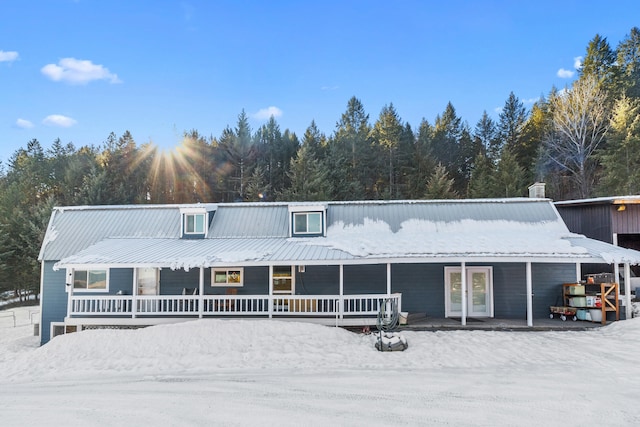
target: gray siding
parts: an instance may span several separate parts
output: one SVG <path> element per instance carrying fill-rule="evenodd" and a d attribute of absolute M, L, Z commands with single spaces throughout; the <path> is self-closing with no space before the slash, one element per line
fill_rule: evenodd
<path fill-rule="evenodd" d="M 547 263 L 543 264 L 532 264 L 533 293 L 533 311 L 534 319 L 539 318 L 549 318 L 549 306 L 555 305 L 560 301 L 559 296 L 561 296 L 563 283 L 568 283 L 575 282 L 575 264 L 556 264 Z"/>
<path fill-rule="evenodd" d="M 612 230 L 614 233 L 625 234 L 640 234 L 640 205 L 633 204 L 625 205 L 625 210 L 618 212 L 617 210 L 617 206 L 611 206 Z"/>
<path fill-rule="evenodd" d="M 301 295 L 335 295 L 339 294 L 339 266 L 306 266 L 304 274 L 296 271 L 296 294 Z"/>
<path fill-rule="evenodd" d="M 66 270 L 62 269 L 55 272 L 52 268 L 56 261 L 48 261 L 44 262 L 43 275 L 43 283 L 41 299 L 41 319 L 40 332 L 41 344 L 47 343 L 50 339 L 50 326 L 51 322 L 63 322 L 66 315 L 68 298 L 65 288 L 66 274 Z"/>
<path fill-rule="evenodd" d="M 569 206 L 557 205 L 557 210 L 571 232 L 582 234 L 590 238 L 596 239 L 608 243 L 612 243 L 613 229 L 612 231 L 611 205 L 608 204 L 604 205 L 591 205 Z"/>
<path fill-rule="evenodd" d="M 516 263 L 510 264 L 502 263 L 490 264 L 493 268 L 493 273 L 494 317 L 501 318 L 526 319 L 526 264 L 522 263 Z"/>
<path fill-rule="evenodd" d="M 344 278 L 344 294 L 347 295 L 373 293 L 386 293 L 386 264 L 377 264 L 375 265 L 345 265 L 343 270 Z"/>
<path fill-rule="evenodd" d="M 445 302 L 444 269 L 445 264 L 397 264 L 392 266 L 392 293 L 398 292 L 402 293 L 402 311 L 417 313 L 425 313 L 428 317 L 443 318 L 445 314 L 444 306 Z"/>

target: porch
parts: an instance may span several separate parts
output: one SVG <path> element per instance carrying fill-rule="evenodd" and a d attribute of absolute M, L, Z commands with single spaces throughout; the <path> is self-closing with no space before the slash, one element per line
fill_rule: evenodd
<path fill-rule="evenodd" d="M 185 319 L 212 317 L 252 317 L 257 318 L 304 319 L 315 323 L 332 324 L 339 326 L 374 324 L 383 304 L 395 304 L 401 312 L 402 293 L 389 294 L 326 295 L 151 295 L 70 295 L 66 324 L 149 324 L 162 323 Z"/>

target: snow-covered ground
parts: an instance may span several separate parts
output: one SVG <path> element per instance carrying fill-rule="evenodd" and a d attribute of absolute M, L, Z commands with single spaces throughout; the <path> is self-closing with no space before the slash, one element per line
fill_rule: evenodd
<path fill-rule="evenodd" d="M 33 335 L 28 308 L 14 309 L 18 326 L 13 327 L 11 317 L 0 317 L 0 426 L 87 426 L 132 425 L 136 426 L 229 425 L 291 426 L 364 425 L 596 426 L 640 426 L 640 319 L 621 321 L 586 332 L 501 332 L 483 331 L 403 332 L 410 346 L 406 351 L 382 353 L 374 349 L 375 335 L 362 335 L 335 328 L 300 323 L 254 320 L 204 320 L 132 330 L 94 330 L 60 336 L 41 348 Z"/>

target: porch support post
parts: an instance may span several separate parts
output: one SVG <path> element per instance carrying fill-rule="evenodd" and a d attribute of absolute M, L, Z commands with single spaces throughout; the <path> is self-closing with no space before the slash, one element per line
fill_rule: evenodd
<path fill-rule="evenodd" d="M 461 267 L 461 303 L 462 307 L 461 318 L 461 325 L 466 327 L 467 321 L 467 293 L 466 270 L 466 263 L 462 260 Z"/>
<path fill-rule="evenodd" d="M 532 286 L 532 265 L 529 260 L 526 264 L 526 285 L 527 307 L 527 326 L 532 328 L 533 324 L 533 303 L 532 299 L 533 295 Z"/>
<path fill-rule="evenodd" d="M 338 303 L 339 305 L 338 310 L 339 314 L 339 318 L 342 319 L 344 318 L 344 265 L 340 263 L 339 268 L 339 299 Z"/>
<path fill-rule="evenodd" d="M 132 318 L 136 318 L 137 314 L 137 303 L 138 287 L 137 282 L 138 284 L 138 268 L 134 267 L 133 269 L 133 273 L 132 296 L 132 305 L 131 310 L 132 314 Z"/>
<path fill-rule="evenodd" d="M 199 314 L 199 318 L 203 318 L 204 308 L 204 267 L 200 267 L 199 276 L 199 291 L 198 296 L 199 294 L 198 302 Z"/>
<path fill-rule="evenodd" d="M 269 265 L 269 287 L 268 308 L 268 317 L 271 318 L 273 317 L 273 304 L 274 306 L 273 297 L 273 265 Z"/>
<path fill-rule="evenodd" d="M 389 263 L 388 262 L 386 267 L 387 275 L 387 280 L 386 284 L 387 288 L 387 296 L 389 297 L 391 294 L 391 264 Z"/>
<path fill-rule="evenodd" d="M 581 280 L 581 265 L 580 263 L 576 263 L 576 283 L 579 283 Z"/>
<path fill-rule="evenodd" d="M 66 285 L 68 289 L 68 295 L 67 314 L 67 318 L 71 317 L 72 305 L 72 301 L 74 286 L 73 275 L 74 277 L 74 270 L 72 269 L 67 269 L 66 272 Z"/>
<path fill-rule="evenodd" d="M 631 289 L 631 282 L 630 265 L 628 262 L 624 264 L 624 272 L 625 294 L 625 319 L 631 319 L 632 317 Z"/>

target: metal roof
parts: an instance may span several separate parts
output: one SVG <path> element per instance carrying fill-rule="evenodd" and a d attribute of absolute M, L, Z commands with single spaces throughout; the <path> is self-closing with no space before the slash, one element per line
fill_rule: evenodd
<path fill-rule="evenodd" d="M 533 259 L 547 259 L 551 262 L 606 262 L 610 261 L 640 263 L 640 252 L 620 248 L 569 233 L 550 199 L 481 199 L 442 201 L 375 201 L 306 203 L 292 203 L 293 206 L 327 206 L 327 237 L 289 238 L 289 203 L 260 203 L 177 205 L 101 206 L 54 209 L 40 255 L 41 260 L 61 261 L 57 265 L 86 265 L 93 264 L 131 266 L 153 265 L 167 267 L 211 266 L 227 264 L 250 265 L 273 263 L 301 264 L 305 263 L 342 262 L 433 262 L 448 259 L 486 260 L 499 259 L 522 262 Z M 206 239 L 180 239 L 181 222 L 180 209 L 193 206 L 204 207 L 214 214 Z"/>
<path fill-rule="evenodd" d="M 536 199 L 486 199 L 482 200 L 450 201 L 364 202 L 358 202 L 331 204 L 328 213 L 328 224 L 332 225 L 340 222 L 346 225 L 362 225 L 365 219 L 385 221 L 395 233 L 399 230 L 403 222 L 414 219 L 435 222 L 457 222 L 468 219 L 479 221 L 516 221 L 522 223 L 540 223 L 558 220 L 558 215 L 548 200 Z"/>
<path fill-rule="evenodd" d="M 208 238 L 257 238 L 288 237 L 288 209 L 286 205 L 258 204 L 254 204 L 246 206 L 242 204 L 236 204 L 232 205 L 220 205 L 215 213 L 214 218 L 208 233 Z"/>

